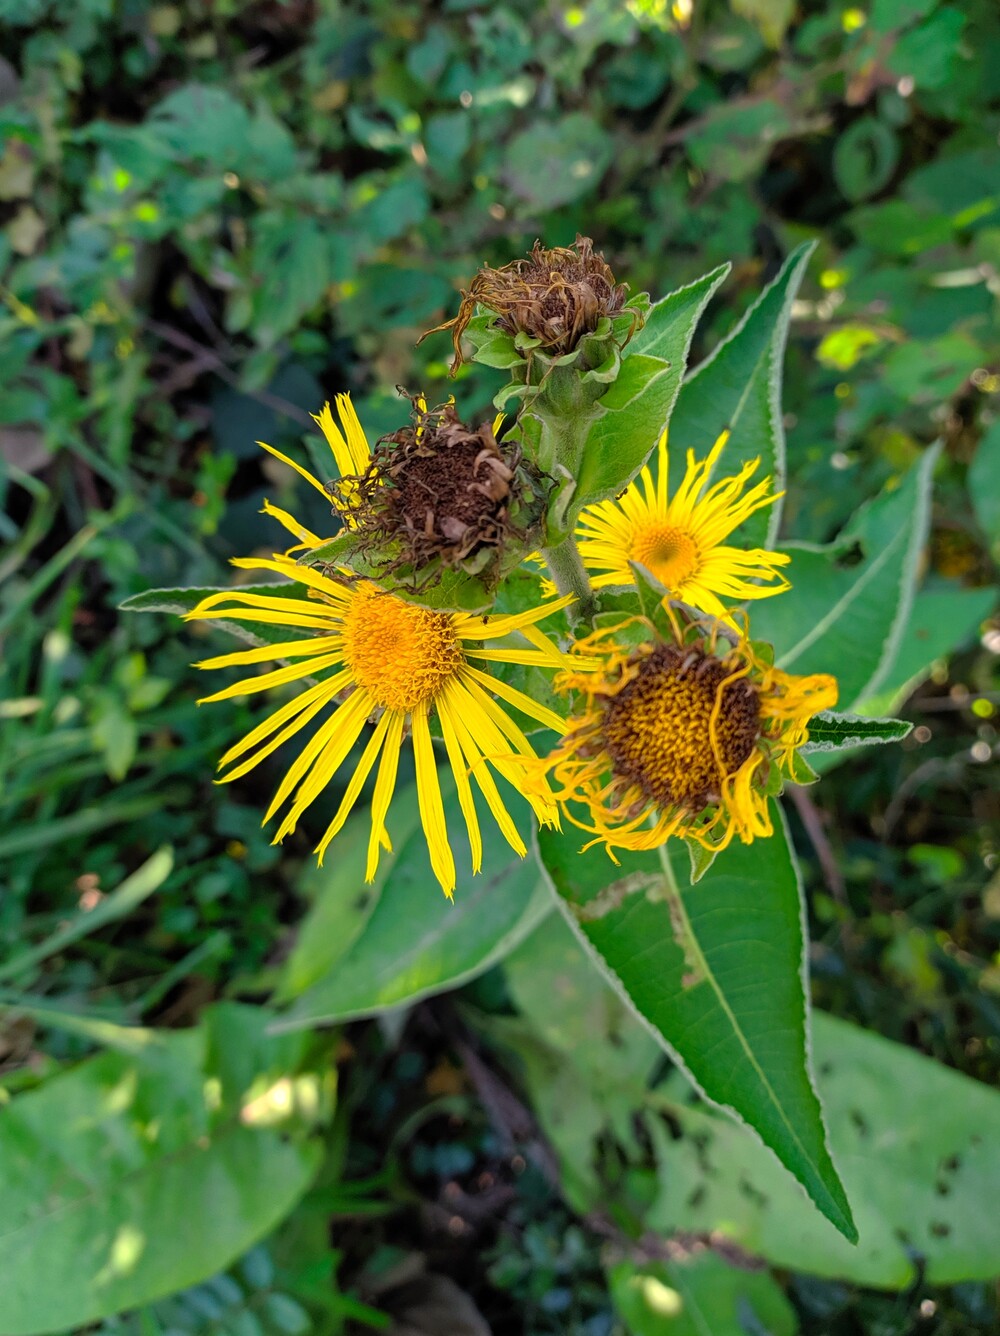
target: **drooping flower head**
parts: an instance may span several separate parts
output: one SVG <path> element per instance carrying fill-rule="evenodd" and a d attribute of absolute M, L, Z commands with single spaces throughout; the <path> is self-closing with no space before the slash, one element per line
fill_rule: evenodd
<path fill-rule="evenodd" d="M 633 582 L 629 561 L 644 565 L 673 596 L 734 626 L 722 599 L 746 600 L 774 596 L 790 587 L 778 568 L 789 563 L 789 555 L 760 548 L 745 549 L 727 545 L 724 540 L 751 515 L 775 502 L 782 493 L 772 493 L 770 477 L 745 490 L 760 461 L 749 460 L 737 474 L 710 484 L 710 478 L 729 436 L 723 432 L 704 461 L 696 462 L 692 451 L 688 451 L 686 475 L 671 498 L 668 493 L 668 450 L 666 432 L 659 440 L 656 481 L 648 465 L 618 498 L 591 505 L 581 512 L 577 532 L 580 554 L 596 588 Z"/>
<path fill-rule="evenodd" d="M 281 574 L 299 586 L 296 596 L 235 590 L 205 597 L 186 618 L 234 621 L 262 627 L 288 627 L 293 636 L 305 629 L 312 635 L 210 658 L 196 666 L 209 669 L 277 662 L 286 665 L 241 680 L 205 698 L 215 701 L 299 683 L 304 687 L 222 756 L 223 783 L 241 777 L 314 721 L 318 724 L 284 776 L 264 817 L 264 824 L 286 803 L 290 803 L 274 838 L 277 843 L 294 829 L 303 812 L 321 797 L 363 733 L 367 720 L 376 723 L 340 802 L 315 850 L 321 856 L 347 820 L 371 771 L 377 764 L 366 877 L 374 878 L 381 847 L 391 848 L 386 822 L 405 734 L 412 734 L 419 808 L 435 876 L 450 897 L 456 884 L 455 859 L 449 842 L 430 729 L 431 715 L 437 717 L 470 840 L 474 873 L 481 865 L 482 845 L 470 774 L 508 843 L 522 856 L 527 852 L 489 769 L 517 785 L 523 776 L 514 759 L 535 757 L 523 730 L 499 702 L 504 702 L 547 727 L 561 730 L 564 721 L 554 712 L 488 672 L 490 662 L 559 667 L 564 656 L 535 625 L 570 601 L 563 598 L 519 613 L 489 618 L 423 609 L 344 571 L 333 576 L 277 555 L 272 559 L 235 559 L 240 569 Z M 557 810 L 544 784 L 528 798 L 540 822 L 557 824 Z"/>
<path fill-rule="evenodd" d="M 773 667 L 768 648 L 740 636 L 734 643 L 698 621 L 688 621 L 669 607 L 670 634 L 662 637 L 645 618 L 632 618 L 594 633 L 575 646 L 575 666 L 556 677 L 556 691 L 578 696 L 564 737 L 549 757 L 527 770 L 553 779 L 556 799 L 571 821 L 609 849 L 652 850 L 671 836 L 687 837 L 714 851 L 725 848 L 736 835 L 745 843 L 773 832 L 766 800 L 784 778 L 804 778 L 804 768 L 795 753 L 808 738 L 808 719 L 837 702 L 837 682 L 828 675 L 796 677 Z"/>
<path fill-rule="evenodd" d="M 497 268 L 485 264 L 476 274 L 467 290 L 463 290 L 458 315 L 428 333 L 451 328 L 455 355 L 452 372 L 463 364 L 461 341 L 478 304 L 496 315 L 495 327 L 511 335 L 525 335 L 546 353 L 557 357 L 572 352 L 584 335 L 594 331 L 603 317 L 613 319 L 623 314 L 629 286 L 618 283 L 601 253 L 594 250 L 592 240 L 578 235 L 572 247 L 544 248 L 537 239 L 528 256 Z M 638 310 L 628 324 L 627 341 L 642 322 Z"/>

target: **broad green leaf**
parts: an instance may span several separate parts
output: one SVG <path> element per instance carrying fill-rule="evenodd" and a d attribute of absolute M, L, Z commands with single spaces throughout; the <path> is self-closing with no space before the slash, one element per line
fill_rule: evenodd
<path fill-rule="evenodd" d="M 504 155 L 503 177 L 513 192 L 533 206 L 549 210 L 568 203 L 598 185 L 614 154 L 615 141 L 591 115 L 577 110 L 554 121 L 539 120 L 515 136 L 507 143 Z"/>
<path fill-rule="evenodd" d="M 791 253 L 777 277 L 763 292 L 730 335 L 695 369 L 682 387 L 670 423 L 671 452 L 670 483 L 673 491 L 684 474 L 686 451 L 693 450 L 697 459 L 705 457 L 722 431 L 730 428 L 731 435 L 716 471 L 725 477 L 736 473 L 747 460 L 759 458 L 762 462 L 754 480 L 772 477 L 775 492 L 783 490 L 785 475 L 785 446 L 781 404 L 782 366 L 792 305 L 814 245 L 806 242 Z M 738 545 L 772 544 L 780 522 L 780 502 L 751 517 L 737 532 Z"/>
<path fill-rule="evenodd" d="M 828 1016 L 814 1012 L 814 1057 L 834 1150 L 858 1221 L 859 1245 L 851 1248 L 805 1201 L 752 1138 L 728 1122 L 699 1109 L 671 1105 L 684 1133 L 678 1141 L 660 1133 L 657 1122 L 650 1122 L 661 1163 L 661 1195 L 650 1211 L 648 1225 L 658 1230 L 718 1231 L 741 1247 L 780 1266 L 886 1289 L 906 1289 L 918 1279 L 918 1265 L 926 1268 L 922 1278 L 937 1286 L 996 1277 L 1000 1256 L 1000 1215 L 994 1207 L 1000 1196 L 1000 1096 L 996 1091 L 902 1046 Z"/>
<path fill-rule="evenodd" d="M 608 1275 L 610 1293 L 616 1308 L 632 1336 L 750 1336 L 751 1332 L 769 1336 L 795 1336 L 799 1326 L 794 1309 L 770 1273 L 732 1267 L 717 1253 L 708 1248 L 662 1262 L 652 1261 L 640 1264 L 624 1261 L 611 1266 Z"/>
<path fill-rule="evenodd" d="M 220 587 L 155 589 L 131 596 L 120 605 L 121 611 L 165 613 L 182 615 L 190 611 L 204 598 L 217 593 L 258 594 L 279 598 L 301 598 L 303 593 L 300 587 L 291 582 L 280 581 L 271 583 Z M 211 617 L 210 621 L 251 645 L 278 644 L 316 633 L 293 626 L 251 624 L 227 620 L 223 617 Z"/>
<path fill-rule="evenodd" d="M 752 612 L 752 636 L 775 646 L 777 667 L 797 674 L 832 673 L 839 681 L 839 708 L 847 710 L 879 689 L 894 661 L 911 610 L 918 567 L 927 532 L 932 471 L 938 454 L 936 446 L 895 487 L 862 506 L 836 541 L 825 548 L 791 542 L 783 546 L 793 557 L 789 572 L 792 588 L 777 598 L 759 601 Z"/>
<path fill-rule="evenodd" d="M 226 1266 L 274 1228 L 306 1191 L 322 1159 L 319 1145 L 290 1134 L 297 1050 L 261 1034 L 266 1015 L 247 1008 L 223 1007 L 209 1013 L 199 1030 L 161 1033 L 139 1053 L 106 1052 L 9 1101 L 0 1113 L 0 1233 L 5 1261 L 0 1336 L 25 1336 L 74 1329 L 202 1281 Z M 292 1100 L 270 1100 L 261 1079 L 286 1082 Z"/>
<path fill-rule="evenodd" d="M 394 796 L 390 827 L 395 852 L 383 855 L 387 866 L 379 898 L 363 928 L 345 952 L 331 944 L 329 971 L 312 983 L 277 1024 L 277 1029 L 292 1029 L 378 1013 L 457 986 L 495 963 L 531 930 L 551 905 L 533 858 L 521 859 L 511 850 L 488 813 L 480 812 L 483 841 L 483 871 L 473 878 L 468 837 L 455 795 L 442 774 L 447 826 L 461 880 L 453 902 L 444 897 L 433 874 L 412 788 Z M 316 974 L 324 948 L 313 936 L 322 932 L 329 909 L 306 921 L 311 940 L 299 947 L 294 963 L 301 979 L 303 958 L 308 960 L 307 976 Z M 503 796 L 517 828 L 527 837 L 533 818 L 526 802 L 507 788 Z M 335 882 L 333 892 L 359 896 L 365 890 L 360 876 L 353 888 Z M 292 979 L 286 978 L 285 991 L 292 989 Z"/>
<path fill-rule="evenodd" d="M 602 850 L 579 851 L 579 836 L 541 830 L 538 849 L 557 893 L 557 903 L 604 975 L 619 988 L 648 1027 L 706 1097 L 752 1127 L 805 1188 L 817 1206 L 847 1238 L 855 1237 L 850 1208 L 827 1148 L 820 1107 L 809 1072 L 801 888 L 779 808 L 773 807 L 775 834 L 750 846 L 735 844 L 720 854 L 695 888 L 687 885 L 688 852 L 680 840 L 650 854 L 621 853 L 621 869 L 613 870 Z"/>
<path fill-rule="evenodd" d="M 870 718 L 834 712 L 822 712 L 809 720 L 809 740 L 800 750 L 807 752 L 816 751 L 827 752 L 867 745 L 873 745 L 898 741 L 906 737 L 914 726 L 908 721 L 889 718 Z"/>
<path fill-rule="evenodd" d="M 935 662 L 960 649 L 978 634 L 980 626 L 996 607 L 1000 593 L 998 587 L 966 588 L 955 582 L 948 585 L 921 590 L 916 594 L 908 620 L 892 662 L 885 672 L 876 694 L 868 696 L 857 704 L 859 712 L 868 715 L 895 711 L 912 691 L 930 672 Z"/>
<path fill-rule="evenodd" d="M 980 441 L 968 473 L 968 487 L 976 517 L 996 556 L 1000 556 L 1000 419 L 997 419 L 986 432 Z"/>
<path fill-rule="evenodd" d="M 649 310 L 644 326 L 624 349 L 619 377 L 600 404 L 609 410 L 598 419 L 588 436 L 573 504 L 575 509 L 616 494 L 640 471 L 666 425 L 679 391 L 694 330 L 709 300 L 730 270 L 728 263 L 662 299 Z"/>

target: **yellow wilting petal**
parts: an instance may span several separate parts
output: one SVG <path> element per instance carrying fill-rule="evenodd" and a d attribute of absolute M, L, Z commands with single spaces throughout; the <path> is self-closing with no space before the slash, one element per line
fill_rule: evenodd
<path fill-rule="evenodd" d="M 337 410 L 345 432 L 351 467 L 346 471 L 353 474 L 360 474 L 364 472 L 370 459 L 371 453 L 369 444 L 349 394 L 336 395 Z"/>
<path fill-rule="evenodd" d="M 336 767 L 328 762 L 338 756 L 341 761 L 357 739 L 372 707 L 371 701 L 363 691 L 355 690 L 348 698 L 321 727 L 293 763 L 283 779 L 265 815 L 264 822 L 268 821 L 300 782 L 305 786 L 320 765 L 331 774 Z M 299 802 L 301 788 L 290 816 L 286 818 L 274 842 L 279 842 L 284 835 L 294 828 L 298 816 L 307 804 Z"/>
<path fill-rule="evenodd" d="M 425 702 L 414 711 L 412 718 L 412 734 L 419 809 L 428 847 L 432 869 L 446 896 L 453 898 L 456 882 L 456 872 L 454 858 L 449 842 L 437 769 L 428 722 L 428 708 Z"/>
<path fill-rule="evenodd" d="M 258 441 L 258 445 L 274 457 L 292 469 L 313 486 L 329 503 L 330 497 L 324 486 L 313 474 L 295 461 L 280 451 L 264 442 Z"/>
<path fill-rule="evenodd" d="M 311 659 L 303 663 L 295 663 L 256 677 L 243 679 L 211 695 L 200 699 L 199 704 L 223 700 L 238 696 L 250 695 L 287 684 L 341 662 L 343 657 L 339 651 Z"/>
<path fill-rule="evenodd" d="M 287 531 L 298 539 L 300 545 L 315 547 L 320 545 L 324 541 L 316 535 L 288 512 L 275 505 L 265 498 L 261 512 L 278 521 Z"/>
<path fill-rule="evenodd" d="M 482 837 L 468 775 L 468 767 L 458 739 L 447 700 L 443 695 L 437 702 L 442 734 L 451 768 L 455 779 L 457 794 L 465 822 L 470 843 L 472 871 L 475 876 L 482 868 Z"/>
<path fill-rule="evenodd" d="M 491 811 L 498 826 L 508 843 L 522 858 L 526 853 L 526 846 L 505 806 L 475 738 L 462 717 L 464 702 L 452 695 L 454 689 L 449 687 L 447 705 L 458 742 L 470 770 Z M 443 710 L 446 701 L 440 700 L 438 709 Z"/>
<path fill-rule="evenodd" d="M 390 723 L 391 714 L 385 713 L 378 723 L 352 776 L 335 815 L 314 852 L 318 855 L 319 864 L 322 865 L 325 852 L 329 844 L 342 828 L 356 803 L 357 799 L 381 749 Z"/>
<path fill-rule="evenodd" d="M 273 737 L 249 758 L 219 779 L 218 783 L 228 783 L 246 774 L 303 728 L 326 706 L 332 701 L 337 691 L 347 684 L 348 674 L 341 674 L 336 678 L 318 684 L 293 700 L 250 733 L 238 744 L 227 752 L 220 762 L 221 769 L 271 733 Z M 275 732 L 287 719 L 292 720 L 279 732 Z"/>
<path fill-rule="evenodd" d="M 390 720 L 377 776 L 372 807 L 372 826 L 369 842 L 365 881 L 371 883 L 377 870 L 381 840 L 385 827 L 385 822 L 397 775 L 404 719 L 401 713 L 387 711 L 385 717 Z"/>
<path fill-rule="evenodd" d="M 469 665 L 466 671 L 468 676 L 524 713 L 557 732 L 562 733 L 565 726 L 565 720 L 553 711 L 522 692 L 499 679 L 491 676 Z"/>

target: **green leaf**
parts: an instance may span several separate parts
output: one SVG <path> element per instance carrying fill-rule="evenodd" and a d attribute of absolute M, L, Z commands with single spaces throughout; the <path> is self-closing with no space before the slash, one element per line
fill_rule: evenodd
<path fill-rule="evenodd" d="M 833 712 L 822 712 L 809 720 L 809 740 L 801 749 L 805 752 L 816 751 L 827 752 L 862 746 L 899 741 L 908 735 L 913 726 L 911 722 L 889 718 L 867 718 L 856 715 Z"/>
<path fill-rule="evenodd" d="M 616 494 L 634 478 L 648 458 L 668 420 L 679 391 L 694 330 L 709 300 L 731 269 L 725 264 L 653 305 L 642 328 L 624 350 L 619 378 L 600 402 L 607 411 L 595 423 L 586 442 L 573 508 L 575 514 L 583 506 Z"/>
<path fill-rule="evenodd" d="M 838 188 L 853 203 L 870 197 L 886 187 L 893 174 L 899 159 L 899 143 L 891 128 L 883 121 L 868 115 L 852 123 L 837 140 L 833 156 L 833 172 Z"/>
<path fill-rule="evenodd" d="M 657 1119 L 649 1124 L 660 1160 L 661 1193 L 646 1219 L 649 1228 L 668 1234 L 676 1230 L 718 1232 L 741 1247 L 778 1265 L 863 1285 L 902 1290 L 921 1279 L 935 1286 L 995 1277 L 1000 1249 L 1000 1214 L 992 1208 L 1000 1193 L 1000 1095 L 994 1090 L 900 1045 L 820 1013 L 814 1013 L 814 1057 L 834 1150 L 856 1215 L 860 1242 L 853 1248 L 811 1209 L 762 1148 L 746 1132 L 709 1113 L 674 1102 L 670 1106 L 684 1133 L 678 1141 L 662 1134 Z"/>
<path fill-rule="evenodd" d="M 722 431 L 729 427 L 732 432 L 717 469 L 726 476 L 736 473 L 747 460 L 761 458 L 756 480 L 771 476 L 775 492 L 783 490 L 785 474 L 785 449 L 781 402 L 782 366 L 792 305 L 815 243 L 805 243 L 792 252 L 780 272 L 734 329 L 683 385 L 671 421 L 670 490 L 676 489 L 684 473 L 686 451 L 693 450 L 698 459 L 705 457 Z M 737 545 L 773 544 L 780 522 L 780 502 L 753 516 L 737 531 Z"/>
<path fill-rule="evenodd" d="M 614 141 L 594 118 L 583 112 L 574 112 L 552 121 L 539 121 L 513 137 L 505 147 L 503 176 L 513 192 L 533 206 L 549 210 L 571 202 L 589 190 L 595 189 L 611 161 L 614 151 Z"/>
<path fill-rule="evenodd" d="M 302 598 L 302 588 L 294 583 L 281 581 L 272 583 L 219 587 L 168 588 L 151 590 L 130 597 L 119 605 L 121 611 L 166 613 L 182 615 L 190 611 L 203 599 L 217 593 L 246 594 L 258 594 L 278 598 Z M 224 629 L 250 645 L 278 644 L 298 638 L 305 638 L 314 633 L 293 626 L 250 624 L 227 620 L 223 617 L 212 617 L 205 620 Z"/>
<path fill-rule="evenodd" d="M 917 592 L 896 652 L 879 685 L 878 691 L 858 703 L 859 712 L 868 716 L 895 711 L 912 691 L 930 672 L 935 662 L 960 649 L 979 633 L 980 626 L 996 607 L 1000 591 L 996 586 L 964 588 L 956 581 Z"/>
<path fill-rule="evenodd" d="M 840 708 L 849 709 L 878 690 L 891 668 L 910 614 L 917 572 L 927 532 L 932 471 L 939 452 L 934 446 L 899 483 L 863 506 L 834 543 L 824 548 L 795 542 L 782 545 L 793 557 L 789 572 L 792 588 L 777 598 L 759 601 L 752 616 L 753 637 L 775 646 L 777 667 L 799 674 L 829 672 L 838 677 Z"/>
<path fill-rule="evenodd" d="M 715 1252 L 708 1249 L 680 1255 L 671 1261 L 620 1262 L 610 1267 L 608 1275 L 610 1293 L 616 1308 L 632 1336 L 748 1336 L 752 1333 L 769 1336 L 795 1336 L 798 1326 L 797 1315 L 776 1280 L 766 1272 L 736 1269 Z"/>
<path fill-rule="evenodd" d="M 413 788 L 396 794 L 392 808 L 393 854 L 383 856 L 386 866 L 379 897 L 362 929 L 345 951 L 336 941 L 324 943 L 325 926 L 337 913 L 319 902 L 304 926 L 303 936 L 282 987 L 287 995 L 304 978 L 316 978 L 277 1024 L 276 1029 L 293 1029 L 374 1014 L 438 993 L 476 976 L 498 960 L 529 932 L 551 905 L 533 858 L 521 860 L 510 848 L 489 815 L 482 819 L 483 871 L 473 878 L 467 832 L 454 794 L 442 774 L 447 826 L 461 879 L 453 902 L 444 897 L 432 872 Z M 526 802 L 510 790 L 503 797 L 518 829 L 527 833 L 533 818 Z M 362 893 L 360 876 L 351 889 L 339 877 L 322 889 L 321 896 Z M 327 971 L 317 979 L 325 951 L 327 955 Z M 356 819 L 367 827 L 367 814 Z"/>
<path fill-rule="evenodd" d="M 968 488 L 976 518 L 991 547 L 994 555 L 1000 557 L 1000 418 L 987 429 L 980 441 L 968 473 Z"/>
<path fill-rule="evenodd" d="M 603 851 L 579 852 L 579 837 L 542 829 L 537 842 L 561 909 L 598 965 L 705 1096 L 751 1126 L 805 1188 L 817 1206 L 847 1238 L 855 1238 L 850 1208 L 827 1148 L 820 1108 L 808 1069 L 801 888 L 779 808 L 773 807 L 776 834 L 746 847 L 736 843 L 720 854 L 695 889 L 686 885 L 687 850 L 679 840 L 654 853 L 621 853 L 621 870 L 612 873 Z"/>
<path fill-rule="evenodd" d="M 205 1025 L 187 1032 L 162 1032 L 139 1055 L 108 1051 L 9 1101 L 0 1118 L 0 1224 L 5 1261 L 0 1336 L 26 1336 L 78 1327 L 195 1284 L 222 1269 L 274 1228 L 306 1191 L 322 1159 L 320 1146 L 288 1135 L 287 1113 L 256 1098 L 255 1080 L 279 1057 L 279 1073 L 287 1077 L 289 1049 L 261 1032 L 268 1016 L 253 1009 L 228 1007 L 207 1013 Z M 216 1064 L 212 1035 L 217 1022 L 252 1050 L 256 1061 L 240 1073 Z"/>

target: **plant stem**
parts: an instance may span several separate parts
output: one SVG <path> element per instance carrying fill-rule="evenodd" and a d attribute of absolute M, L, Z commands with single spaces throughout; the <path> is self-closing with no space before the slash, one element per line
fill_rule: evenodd
<path fill-rule="evenodd" d="M 591 585 L 573 538 L 569 536 L 556 546 L 543 549 L 543 555 L 560 595 L 572 593 L 577 598 L 570 610 L 573 617 L 580 620 L 589 619 L 594 611 L 594 597 Z"/>

